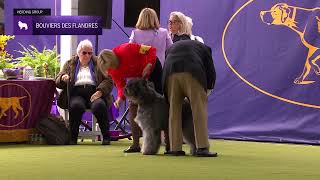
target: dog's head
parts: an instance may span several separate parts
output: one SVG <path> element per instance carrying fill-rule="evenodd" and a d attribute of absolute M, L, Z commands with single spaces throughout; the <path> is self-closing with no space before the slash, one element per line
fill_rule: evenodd
<path fill-rule="evenodd" d="M 144 104 L 152 102 L 152 101 L 156 95 L 156 93 L 153 87 L 152 88 L 152 83 L 151 83 L 146 80 L 141 78 L 136 78 L 138 79 L 133 79 L 129 81 L 128 82 L 125 87 L 124 91 L 124 95 L 131 101 L 136 104 Z"/>
<path fill-rule="evenodd" d="M 260 13 L 260 17 L 263 22 L 269 25 L 286 25 L 287 20 L 291 18 L 289 16 L 291 12 L 291 11 L 288 5 L 289 4 L 283 3 L 277 3 L 279 4 L 275 4 L 269 11 L 261 11 Z"/>

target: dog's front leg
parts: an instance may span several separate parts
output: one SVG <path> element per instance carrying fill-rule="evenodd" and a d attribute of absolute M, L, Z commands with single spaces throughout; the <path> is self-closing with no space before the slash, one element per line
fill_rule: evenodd
<path fill-rule="evenodd" d="M 0 117 L 1 119 L 3 116 L 7 116 L 5 112 L 6 111 L 1 110 Z"/>
<path fill-rule="evenodd" d="M 143 130 L 143 139 L 144 139 L 142 147 L 142 153 L 145 155 L 152 155 L 156 154 L 159 150 L 161 142 L 161 131 L 157 129 L 149 128 Z"/>
<path fill-rule="evenodd" d="M 318 49 L 316 49 L 311 55 L 309 59 L 310 59 L 312 66 L 312 67 L 314 71 L 317 75 L 320 75 L 320 68 L 318 64 L 317 63 L 317 62 L 320 58 L 320 50 Z"/>
<path fill-rule="evenodd" d="M 308 75 L 310 73 L 311 67 L 310 63 L 309 62 L 309 58 L 307 58 L 307 59 L 304 66 L 303 71 L 299 77 L 294 80 L 294 83 L 297 84 L 305 84 L 312 83 L 315 81 L 305 81 L 305 79 Z"/>

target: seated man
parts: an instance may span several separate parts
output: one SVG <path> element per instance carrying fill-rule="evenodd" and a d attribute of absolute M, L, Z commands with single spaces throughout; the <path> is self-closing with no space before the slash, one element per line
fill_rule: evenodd
<path fill-rule="evenodd" d="M 107 49 L 102 50 L 98 58 L 98 65 L 101 71 L 111 76 L 116 86 L 118 91 L 118 95 L 117 99 L 114 104 L 118 109 L 125 98 L 123 92 L 126 82 L 127 78 L 132 78 L 143 77 L 147 79 L 150 77 L 150 80 L 154 83 L 156 92 L 162 93 L 161 87 L 162 67 L 160 62 L 156 56 L 156 49 L 150 46 L 142 45 L 131 43 L 126 43 L 116 47 L 111 50 Z M 131 126 L 131 130 L 133 139 L 133 144 L 127 149 L 123 151 L 127 153 L 136 152 L 140 152 L 140 146 L 139 142 L 140 134 L 140 130 L 139 126 L 135 123 L 134 119 L 136 115 L 137 111 L 137 106 L 129 101 L 129 114 L 130 112 L 129 121 Z"/>
<path fill-rule="evenodd" d="M 102 145 L 110 145 L 109 124 L 107 110 L 107 106 L 113 102 L 110 94 L 113 88 L 113 82 L 111 78 L 103 75 L 103 74 L 97 66 L 97 57 L 92 55 L 93 51 L 92 43 L 88 40 L 82 40 L 77 47 L 77 55 L 73 57 L 65 63 L 60 73 L 56 77 L 56 86 L 66 92 L 67 85 L 69 84 L 70 95 L 69 110 L 71 136 L 71 140 L 70 144 L 77 144 L 77 140 L 82 116 L 85 111 L 85 109 L 90 108 L 97 119 L 103 138 Z M 58 99 L 58 106 L 63 100 L 67 99 L 67 93 L 61 93 L 61 95 Z"/>
<path fill-rule="evenodd" d="M 213 153 L 209 152 L 209 147 L 207 123 L 208 118 L 207 113 L 207 91 L 210 91 L 214 86 L 216 76 L 211 53 L 211 49 L 207 46 L 197 41 L 187 40 L 182 40 L 173 44 L 166 52 L 166 60 L 163 69 L 163 86 L 164 94 L 170 104 L 169 113 L 169 129 L 170 151 L 165 153 L 168 155 L 185 155 L 185 153 L 182 149 L 182 117 L 181 119 L 182 105 L 186 96 L 190 103 L 192 112 L 194 128 L 194 133 L 197 150 L 193 154 L 194 156 L 211 157 L 216 157 L 218 153 Z"/>

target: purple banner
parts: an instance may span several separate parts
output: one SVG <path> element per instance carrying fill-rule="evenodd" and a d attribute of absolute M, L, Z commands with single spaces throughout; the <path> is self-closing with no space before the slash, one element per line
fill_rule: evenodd
<path fill-rule="evenodd" d="M 35 128 L 37 122 L 42 115 L 48 115 L 50 111 L 52 105 L 53 97 L 55 90 L 55 85 L 54 81 L 50 80 L 25 80 L 0 80 L 0 130 L 30 129 Z"/>
<path fill-rule="evenodd" d="M 248 1 L 238 1 L 219 3 L 212 10 L 217 13 L 217 17 L 225 17 L 214 22 L 221 25 L 221 31 L 213 32 L 216 36 L 220 36 L 220 42 L 214 47 L 218 49 L 214 55 L 214 59 L 220 68 L 217 75 L 218 80 L 215 92 L 209 99 L 209 126 L 210 137 L 247 140 L 305 143 L 320 144 L 320 123 L 319 119 L 320 99 L 318 95 L 320 91 L 320 55 L 320 24 L 319 17 L 320 1 L 276 0 L 263 1 L 259 0 L 252 0 Z M 230 10 L 227 14 L 221 9 Z"/>
<path fill-rule="evenodd" d="M 320 0 L 310 0 L 306 1 L 298 0 L 248 0 L 203 0 L 196 3 L 192 0 L 161 0 L 161 25 L 166 29 L 170 11 L 180 11 L 193 18 L 194 25 L 192 30 L 194 34 L 202 37 L 207 45 L 213 49 L 213 58 L 217 73 L 217 80 L 215 89 L 208 102 L 208 122 L 209 134 L 211 138 L 220 138 L 262 141 L 286 142 L 320 144 L 320 124 L 319 117 L 320 95 L 320 77 L 314 69 L 319 62 L 311 60 L 307 62 L 307 58 L 316 60 L 318 48 L 313 48 L 307 44 L 317 47 L 319 27 L 317 11 L 320 6 Z M 54 15 L 56 6 L 59 16 L 60 0 L 55 7 L 54 1 L 32 0 L 10 0 L 5 3 L 5 12 L 6 34 L 12 34 L 13 8 L 51 8 Z M 15 40 L 8 43 L 7 48 L 13 53 L 21 48 L 15 42 L 25 42 L 25 44 L 33 44 L 40 48 L 53 46 L 55 39 L 51 36 L 16 36 Z M 116 25 L 111 29 L 104 30 L 101 39 L 108 39 L 99 42 L 99 51 L 105 48 L 112 48 L 124 42 L 128 42 L 128 38 L 120 32 Z M 121 25 L 124 18 L 124 1 L 113 1 L 113 16 L 114 20 Z M 79 36 L 78 41 L 88 38 L 94 43 L 94 36 Z M 295 26 L 306 28 L 306 32 L 294 31 Z M 273 24 L 271 12 L 277 12 L 276 20 Z M 276 7 L 276 3 L 284 3 L 289 6 Z M 132 28 L 124 28 L 125 33 L 130 34 Z M 294 15 L 296 23 L 292 22 Z M 265 15 L 261 16 L 266 11 Z"/>
<path fill-rule="evenodd" d="M 14 16 L 14 31 L 15 35 L 102 35 L 102 18 L 97 16 Z"/>

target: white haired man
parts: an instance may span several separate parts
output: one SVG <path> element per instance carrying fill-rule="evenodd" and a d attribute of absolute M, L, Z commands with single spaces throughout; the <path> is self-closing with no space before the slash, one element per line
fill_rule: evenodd
<path fill-rule="evenodd" d="M 185 155 L 185 153 L 182 149 L 182 104 L 185 98 L 189 100 L 192 112 L 195 136 L 196 150 L 193 154 L 194 156 L 203 157 L 216 157 L 217 153 L 209 152 L 209 147 L 207 121 L 208 120 L 207 113 L 207 92 L 213 89 L 215 82 L 216 75 L 211 54 L 211 49 L 207 46 L 197 41 L 187 40 L 181 40 L 174 43 L 166 52 L 166 60 L 163 69 L 163 74 L 162 83 L 165 96 L 170 104 L 169 113 L 169 128 L 170 150 L 164 154 L 178 156 Z"/>

